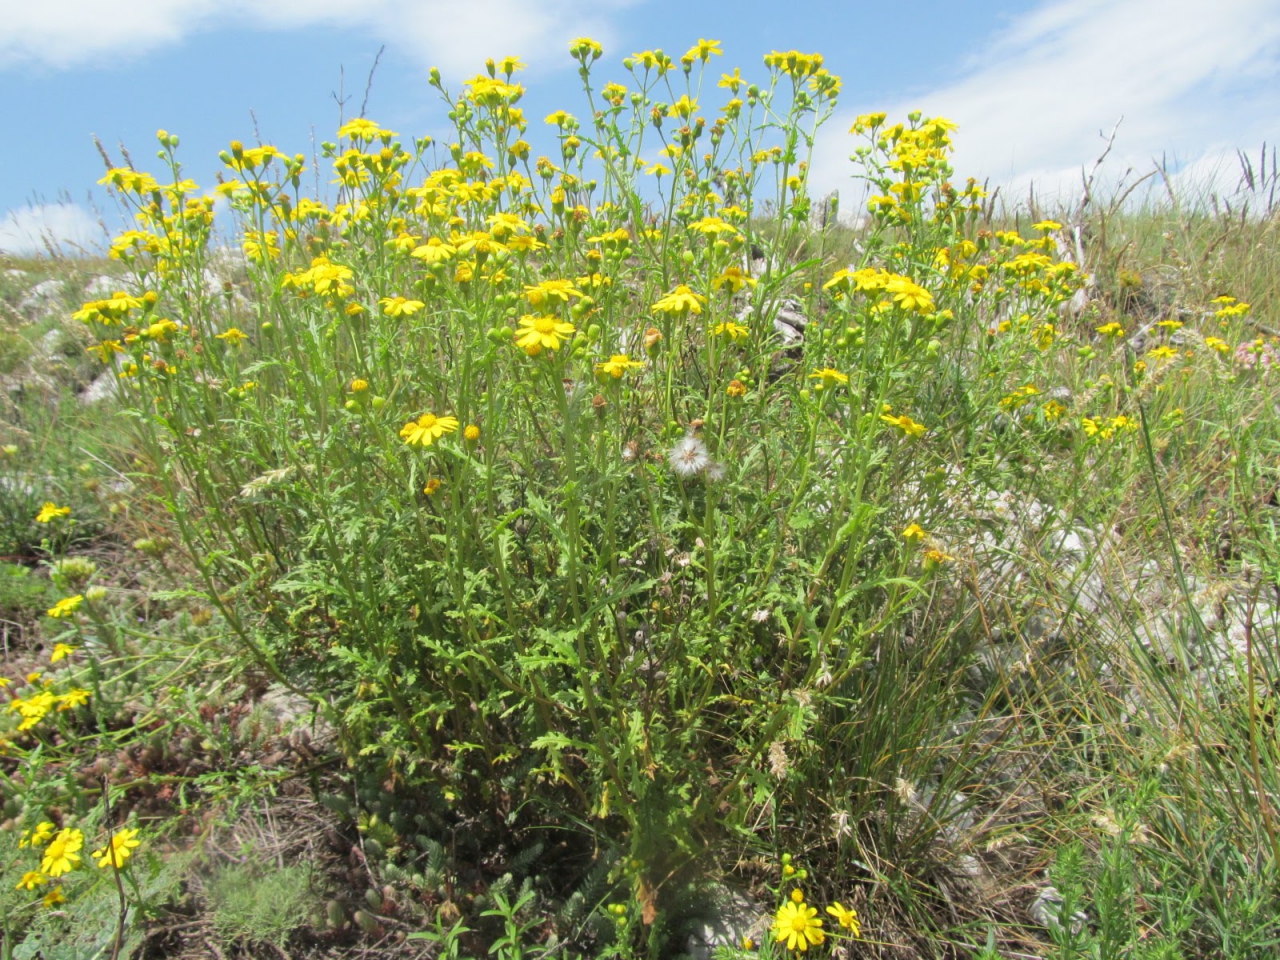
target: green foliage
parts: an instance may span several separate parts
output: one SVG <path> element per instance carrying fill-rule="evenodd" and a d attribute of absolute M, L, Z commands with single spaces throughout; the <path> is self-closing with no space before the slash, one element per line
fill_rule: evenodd
<path fill-rule="evenodd" d="M 317 921 L 321 903 L 310 865 L 304 864 L 281 867 L 271 864 L 246 863 L 229 865 L 220 869 L 207 885 L 206 894 L 212 907 L 212 921 L 221 941 L 231 943 L 259 944 L 268 943 L 283 949 L 291 933 Z"/>

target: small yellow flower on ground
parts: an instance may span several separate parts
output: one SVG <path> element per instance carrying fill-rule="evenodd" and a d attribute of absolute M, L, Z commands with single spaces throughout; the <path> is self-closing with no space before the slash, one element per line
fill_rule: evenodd
<path fill-rule="evenodd" d="M 432 477 L 428 480 L 423 489 L 423 493 L 429 496 L 433 496 L 439 489 L 441 485 L 441 481 L 437 478 Z"/>
<path fill-rule="evenodd" d="M 24 834 L 19 843 L 20 849 L 29 846 L 34 847 L 42 845 L 52 837 L 56 828 L 54 823 L 45 821 L 38 824 L 35 829 Z"/>
<path fill-rule="evenodd" d="M 775 916 L 773 927 L 774 938 L 777 943 L 785 945 L 786 949 L 795 952 L 806 952 L 810 945 L 817 946 L 824 942 L 825 934 L 822 928 L 823 921 L 816 918 L 817 909 L 806 904 L 803 899 L 803 895 L 798 890 L 793 892 L 792 898 L 780 908 Z"/>
<path fill-rule="evenodd" d="M 860 925 L 856 910 L 845 908 L 841 903 L 836 902 L 826 908 L 826 912 L 835 918 L 841 927 L 850 931 L 854 937 L 860 937 Z"/>
<path fill-rule="evenodd" d="M 61 885 L 50 891 L 42 898 L 42 902 L 45 907 L 50 908 L 58 904 L 66 902 L 66 898 L 64 894 Z"/>
<path fill-rule="evenodd" d="M 902 537 L 907 540 L 920 540 L 924 538 L 926 532 L 916 523 L 912 523 L 902 531 Z"/>
<path fill-rule="evenodd" d="M 83 847 L 83 835 L 80 830 L 73 828 L 63 828 L 45 849 L 40 871 L 51 878 L 70 872 L 81 859 L 78 852 Z"/>
<path fill-rule="evenodd" d="M 349 387 L 350 392 L 355 393 L 359 393 L 367 390 L 369 385 L 367 380 L 360 378 L 356 378 L 351 381 Z"/>
<path fill-rule="evenodd" d="M 464 430 L 464 438 L 469 442 L 474 442 L 478 440 L 481 434 L 480 428 L 474 424 L 468 424 Z"/>
<path fill-rule="evenodd" d="M 60 507 L 52 502 L 45 502 L 36 517 L 36 521 L 40 523 L 48 523 L 59 517 L 71 515 L 71 507 Z"/>
<path fill-rule="evenodd" d="M 65 643 L 56 643 L 50 658 L 50 663 L 56 663 L 72 654 L 76 648 Z"/>
<path fill-rule="evenodd" d="M 48 882 L 48 878 L 38 871 L 26 871 L 14 889 L 24 889 L 29 891 L 33 890 L 38 886 Z"/>
<path fill-rule="evenodd" d="M 747 391 L 747 387 L 739 380 L 733 378 L 725 390 L 729 397 L 740 398 L 746 395 Z"/>
<path fill-rule="evenodd" d="M 232 327 L 223 333 L 216 335 L 216 338 L 236 346 L 248 339 L 248 336 L 242 331 L 235 327 Z"/>
<path fill-rule="evenodd" d="M 92 853 L 100 868 L 105 869 L 109 867 L 121 868 L 132 854 L 132 850 L 140 846 L 140 841 L 136 839 L 138 831 L 134 829 L 124 829 L 113 834 L 109 844 Z"/>
<path fill-rule="evenodd" d="M 83 595 L 76 595 L 71 597 L 60 599 L 55 606 L 47 610 L 47 615 L 52 618 L 56 619 L 70 617 L 79 607 L 83 601 Z"/>
<path fill-rule="evenodd" d="M 459 427 L 459 421 L 454 417 L 450 416 L 438 417 L 432 413 L 425 413 L 417 420 L 406 424 L 399 433 L 408 445 L 430 446 L 433 442 L 446 434 L 455 432 Z"/>

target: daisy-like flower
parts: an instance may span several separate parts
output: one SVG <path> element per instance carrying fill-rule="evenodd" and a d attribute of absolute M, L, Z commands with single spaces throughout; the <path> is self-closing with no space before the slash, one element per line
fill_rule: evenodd
<path fill-rule="evenodd" d="M 880 419 L 886 422 L 901 429 L 905 435 L 917 438 L 921 437 L 926 432 L 927 428 L 906 415 L 892 416 L 886 414 L 882 414 Z"/>
<path fill-rule="evenodd" d="M 713 463 L 704 443 L 692 434 L 688 434 L 677 443 L 668 454 L 668 459 L 673 470 L 681 477 L 691 477 L 709 469 Z"/>
<path fill-rule="evenodd" d="M 916 523 L 912 523 L 902 531 L 902 537 L 907 540 L 922 540 L 925 535 L 925 531 Z"/>
<path fill-rule="evenodd" d="M 773 927 L 774 938 L 777 943 L 784 944 L 787 950 L 795 952 L 806 952 L 809 946 L 821 945 L 825 939 L 825 934 L 822 928 L 823 921 L 816 918 L 817 909 L 806 904 L 800 891 L 794 890 L 791 899 L 780 908 L 775 916 Z"/>
<path fill-rule="evenodd" d="M 841 927 L 850 931 L 854 937 L 860 937 L 860 923 L 855 909 L 846 909 L 840 902 L 836 902 L 826 908 L 826 912 L 836 919 Z"/>
<path fill-rule="evenodd" d="M 50 658 L 50 663 L 56 663 L 69 656 L 75 651 L 75 647 L 64 643 L 56 643 Z"/>
<path fill-rule="evenodd" d="M 78 852 L 83 846 L 83 835 L 80 830 L 73 828 L 64 828 L 53 838 L 45 849 L 40 869 L 48 877 L 55 878 L 71 871 L 81 859 Z"/>
<path fill-rule="evenodd" d="M 415 248 L 410 255 L 415 258 L 422 260 L 428 264 L 441 263 L 453 257 L 457 252 L 456 247 L 444 241 L 438 237 L 431 237 L 423 244 Z"/>
<path fill-rule="evenodd" d="M 57 619 L 69 617 L 77 611 L 83 601 L 83 595 L 78 594 L 71 597 L 64 598 L 60 600 L 51 608 L 46 611 L 49 617 Z"/>
<path fill-rule="evenodd" d="M 410 445 L 430 446 L 433 442 L 448 433 L 453 433 L 459 429 L 459 421 L 454 417 L 450 416 L 438 417 L 432 413 L 425 413 L 417 420 L 406 424 L 398 434 Z"/>
<path fill-rule="evenodd" d="M 71 512 L 71 507 L 60 507 L 52 502 L 45 502 L 36 517 L 36 521 L 40 523 L 48 523 L 59 517 L 68 516 Z"/>
<path fill-rule="evenodd" d="M 848 383 L 849 379 L 848 375 L 832 368 L 823 368 L 810 375 L 810 379 L 816 379 L 821 381 L 821 386 L 826 387 Z"/>
<path fill-rule="evenodd" d="M 735 342 L 748 337 L 750 333 L 749 329 L 742 325 L 732 322 L 721 322 L 711 331 L 715 335 L 721 335 L 726 336 Z"/>
<path fill-rule="evenodd" d="M 675 290 L 659 299 L 651 308 L 653 312 L 679 315 L 688 312 L 695 314 L 701 314 L 703 305 L 707 302 L 707 298 L 694 292 L 687 285 L 678 285 Z"/>
<path fill-rule="evenodd" d="M 34 848 L 47 842 L 54 834 L 56 828 L 54 823 L 45 821 L 40 823 L 32 830 L 24 833 L 19 843 L 20 849 L 29 846 Z"/>
<path fill-rule="evenodd" d="M 215 335 L 215 338 L 229 343 L 234 346 L 238 345 L 248 339 L 248 336 L 242 331 L 236 327 L 232 327 L 220 334 Z"/>
<path fill-rule="evenodd" d="M 575 331 L 574 325 L 549 315 L 523 315 L 519 321 L 519 328 L 516 332 L 516 344 L 530 356 L 538 356 L 544 349 L 553 350 L 558 349 L 562 340 L 572 335 Z"/>
<path fill-rule="evenodd" d="M 424 302 L 412 299 L 408 299 L 402 296 L 384 297 L 379 300 L 379 304 L 386 315 L 391 317 L 410 316 L 424 308 Z"/>
<path fill-rule="evenodd" d="M 48 883 L 48 878 L 43 874 L 38 871 L 27 871 L 23 875 L 14 889 L 32 891 L 38 886 Z"/>
<path fill-rule="evenodd" d="M 620 379 L 629 370 L 642 368 L 645 364 L 641 361 L 632 360 L 625 354 L 611 356 L 610 360 L 596 364 L 596 371 L 604 376 Z"/>
<path fill-rule="evenodd" d="M 92 853 L 100 868 L 105 869 L 109 867 L 121 868 L 132 854 L 132 850 L 140 846 L 140 841 L 136 839 L 138 831 L 134 829 L 125 829 L 113 833 L 109 844 Z"/>
<path fill-rule="evenodd" d="M 66 902 L 66 898 L 60 885 L 44 895 L 42 902 L 46 908 L 51 908 L 58 904 Z"/>
<path fill-rule="evenodd" d="M 524 295 L 531 305 L 536 308 L 540 308 L 546 303 L 557 300 L 561 303 L 568 303 L 570 296 L 582 297 L 583 293 L 574 286 L 572 281 L 565 279 L 550 279 L 542 281 L 536 285 L 526 285 L 524 289 Z"/>

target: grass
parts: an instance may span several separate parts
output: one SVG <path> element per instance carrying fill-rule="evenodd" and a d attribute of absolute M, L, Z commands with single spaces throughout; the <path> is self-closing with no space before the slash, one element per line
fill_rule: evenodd
<path fill-rule="evenodd" d="M 634 73 L 639 100 L 592 84 L 593 47 L 576 46 L 596 119 L 559 119 L 558 157 L 524 162 L 511 76 L 480 77 L 455 96 L 458 150 L 437 152 L 359 120 L 323 150 L 342 186 L 329 204 L 299 195 L 297 159 L 235 144 L 226 154 L 229 202 L 245 255 L 222 294 L 206 283 L 213 211 L 185 187 L 150 207 L 151 183 L 121 167 L 114 184 L 147 228 L 116 245 L 130 296 L 87 304 L 85 325 L 48 319 L 8 333 L 28 346 L 55 328 L 120 364 L 120 397 L 101 408 L 19 399 L 0 494 L 12 559 L 0 596 L 26 619 L 2 724 L 6 872 L 44 877 L 5 914 L 4 956 L 86 936 L 175 957 L 206 941 L 251 954 L 261 943 L 298 954 L 676 956 L 708 915 L 745 902 L 722 956 L 792 953 L 756 921 L 786 905 L 808 952 L 858 956 L 1265 957 L 1280 938 L 1271 904 L 1280 856 L 1274 683 L 1280 608 L 1275 381 L 1277 241 L 1269 184 L 1254 176 L 1248 208 L 1171 191 L 1058 211 L 996 212 L 977 187 L 953 188 L 946 123 L 860 118 L 876 214 L 859 227 L 811 223 L 803 193 L 807 137 L 832 109 L 832 84 L 815 60 L 779 61 L 718 127 L 695 125 L 676 74 Z M 43 822 L 83 833 L 86 864 L 58 877 L 15 839 Z M 103 873 L 86 855 L 124 827 L 141 830 L 140 859 Z M 655 129 L 666 139 L 666 175 L 645 179 L 618 157 L 658 158 Z M 808 320 L 798 341 L 773 322 L 784 298 Z M 37 376 L 45 353 L 13 350 L 10 376 Z M 27 277 L 80 276 L 83 264 L 33 261 Z M 70 517 L 34 523 L 43 501 L 72 506 Z M 40 617 L 44 605 L 79 596 L 69 618 Z M 72 905 L 63 916 L 40 900 L 57 885 Z M 690 158 L 707 149 L 717 174 L 706 183 Z M 616 149 L 612 164 L 587 164 L 592 146 Z M 163 136 L 171 177 L 181 181 L 174 141 Z"/>

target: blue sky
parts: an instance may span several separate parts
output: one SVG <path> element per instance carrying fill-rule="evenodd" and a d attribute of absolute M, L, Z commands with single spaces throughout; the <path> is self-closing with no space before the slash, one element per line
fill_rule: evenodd
<path fill-rule="evenodd" d="M 1280 0 L 1004 0 L 911 2 L 595 0 L 81 0 L 0 0 L 0 81 L 11 140 L 0 154 L 0 250 L 30 251 L 43 230 L 88 245 L 97 239 L 95 207 L 117 221 L 104 192 L 94 185 L 103 167 L 90 138 L 96 133 L 116 157 L 122 141 L 140 169 L 156 171 L 154 132 L 161 127 L 180 135 L 187 175 L 211 188 L 219 151 L 232 139 L 273 143 L 285 151 L 311 153 L 313 140 L 330 139 L 340 116 L 334 94 L 344 82 L 348 117 L 358 112 L 373 57 L 386 45 L 369 98 L 367 115 L 405 135 L 445 133 L 443 107 L 426 83 L 427 68 L 438 64 L 452 89 L 482 68 L 484 56 L 519 55 L 530 67 L 519 79 L 530 89 L 523 105 L 534 126 L 553 109 L 579 110 L 583 102 L 566 43 L 576 35 L 592 35 L 607 47 L 596 71 L 601 80 L 626 80 L 619 60 L 630 52 L 658 46 L 677 57 L 700 37 L 719 39 L 726 54 L 711 64 L 716 73 L 739 65 L 749 78 L 763 79 L 762 56 L 774 48 L 821 52 L 844 83 L 840 114 L 827 126 L 813 171 L 817 190 L 841 186 L 848 176 L 849 118 L 877 108 L 896 116 L 916 107 L 959 121 L 957 170 L 1005 185 L 1009 195 L 1024 195 L 1030 182 L 1048 194 L 1071 186 L 1102 149 L 1102 137 L 1123 117 L 1108 168 L 1117 178 L 1130 167 L 1142 173 L 1162 154 L 1176 161 L 1183 175 L 1228 191 L 1236 182 L 1236 149 L 1256 156 L 1262 144 L 1280 141 Z"/>

